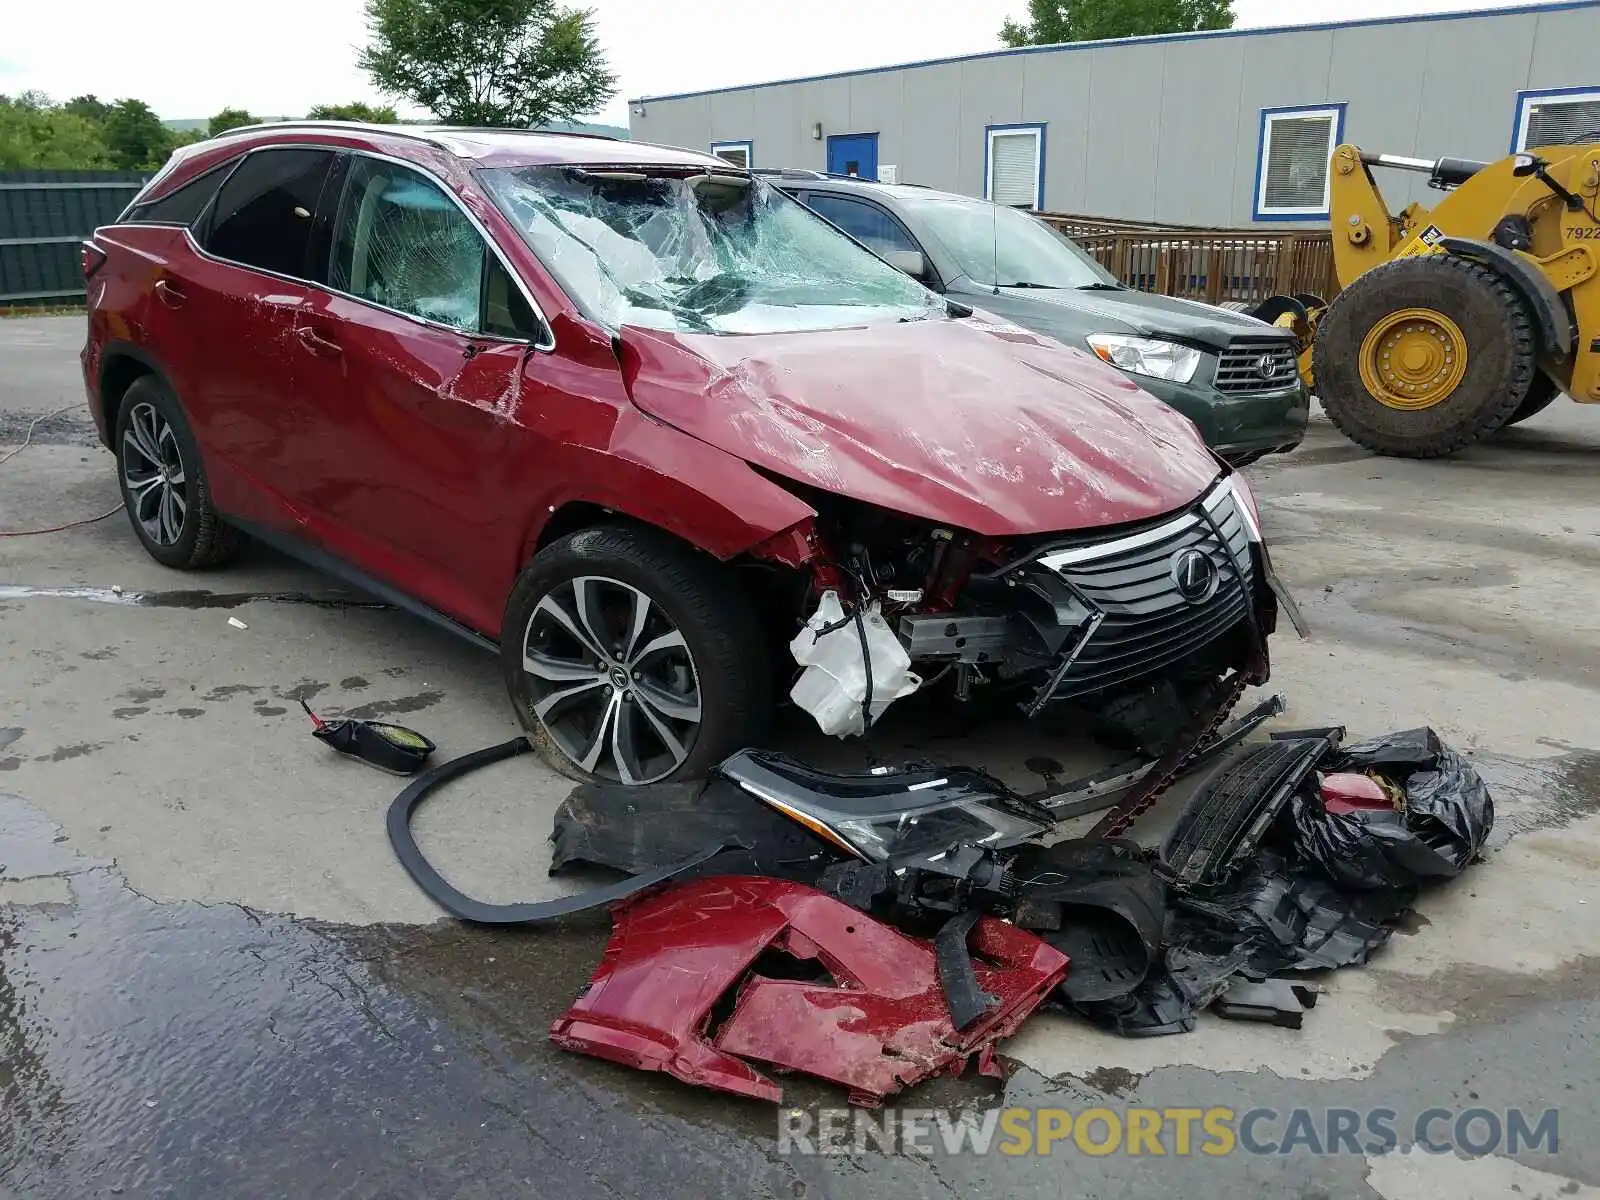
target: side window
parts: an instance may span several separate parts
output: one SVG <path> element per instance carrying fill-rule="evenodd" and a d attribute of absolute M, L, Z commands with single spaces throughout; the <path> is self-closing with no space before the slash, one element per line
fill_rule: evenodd
<path fill-rule="evenodd" d="M 235 159 L 208 170 L 160 198 L 137 205 L 130 210 L 122 223 L 167 224 L 192 227 L 229 172 L 235 165 Z"/>
<path fill-rule="evenodd" d="M 332 152 L 300 149 L 265 149 L 249 154 L 223 185 L 216 198 L 206 249 L 217 257 L 285 275 L 303 276 L 306 268 L 312 221 L 324 180 L 334 157 Z"/>
<path fill-rule="evenodd" d="M 492 259 L 480 235 L 462 211 L 436 184 L 410 169 L 387 161 L 358 157 L 352 161 L 335 231 L 329 276 L 331 287 L 385 307 L 471 332 L 482 330 L 485 300 L 494 294 L 486 285 L 485 264 Z M 506 279 L 499 316 L 510 321 L 514 316 L 504 292 L 516 292 Z"/>
<path fill-rule="evenodd" d="M 483 314 L 482 331 L 489 335 L 537 342 L 543 338 L 543 325 L 530 306 L 522 291 L 496 255 L 486 255 L 483 288 Z"/>
<path fill-rule="evenodd" d="M 882 209 L 863 202 L 838 196 L 811 194 L 806 201 L 813 210 L 875 252 L 906 251 L 918 252 L 920 248 L 900 223 Z"/>

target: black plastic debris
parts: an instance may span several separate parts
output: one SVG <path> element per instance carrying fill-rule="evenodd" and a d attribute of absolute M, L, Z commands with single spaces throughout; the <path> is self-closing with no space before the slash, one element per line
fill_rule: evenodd
<path fill-rule="evenodd" d="M 419 770 L 436 748 L 435 743 L 417 731 L 391 723 L 344 718 L 325 721 L 303 699 L 299 702 L 313 724 L 313 736 L 336 751 L 395 775 L 408 776 Z"/>
<path fill-rule="evenodd" d="M 968 909 L 951 917 L 939 930 L 934 939 L 935 966 L 953 1026 L 958 1031 L 965 1030 L 986 1014 L 996 999 L 983 991 L 974 968 L 968 942 L 969 935 L 983 915 L 978 909 Z"/>
<path fill-rule="evenodd" d="M 1279 733 L 1273 742 L 1248 749 L 1205 781 L 1181 812 L 1157 859 L 1170 901 L 1163 959 L 1134 991 L 1109 1003 L 1076 1005 L 1085 1016 L 1126 1036 L 1148 1036 L 1192 1029 L 1195 1015 L 1245 983 L 1261 983 L 1285 973 L 1362 966 L 1386 943 L 1424 885 L 1452 878 L 1473 861 L 1493 826 L 1493 804 L 1487 788 L 1471 765 L 1424 727 L 1341 748 L 1342 729 Z M 1324 801 L 1324 780 L 1338 781 Z M 1345 799 L 1362 791 L 1359 803 Z"/>
<path fill-rule="evenodd" d="M 576 864 L 604 867 L 635 874 L 680 861 L 708 844 L 725 840 L 737 841 L 751 849 L 731 851 L 712 865 L 720 873 L 760 875 L 814 883 L 828 865 L 838 860 L 839 852 L 798 822 L 753 799 L 730 781 L 714 779 L 703 783 L 673 783 L 636 787 L 600 784 L 580 784 L 557 811 L 552 834 L 552 874 L 563 873 Z"/>
<path fill-rule="evenodd" d="M 1335 884 L 1354 889 L 1406 888 L 1457 876 L 1477 855 L 1493 826 L 1493 803 L 1487 786 L 1474 768 L 1460 755 L 1442 744 L 1433 730 L 1421 727 L 1348 747 L 1322 764 L 1324 771 L 1373 774 L 1399 787 L 1401 794 L 1399 809 L 1367 808 L 1341 812 L 1330 811 L 1317 791 L 1305 791 L 1295 795 L 1291 808 L 1298 857 L 1319 867 Z"/>
<path fill-rule="evenodd" d="M 1280 734 L 1265 744 L 1250 748 L 1234 761 L 1218 769 L 1203 782 L 1162 843 L 1159 856 L 1163 872 L 1178 885 L 1203 890 L 1223 885 L 1245 864 L 1253 859 L 1261 842 L 1284 807 L 1323 758 L 1339 743 L 1343 730 L 1335 729 L 1300 734 Z"/>
<path fill-rule="evenodd" d="M 1297 1030 L 1302 1027 L 1305 1013 L 1316 1005 L 1318 990 L 1313 986 L 1284 979 L 1270 979 L 1260 982 L 1239 979 L 1234 982 L 1223 995 L 1214 1002 L 1211 1010 L 1226 1019 L 1266 1023 Z"/>
<path fill-rule="evenodd" d="M 1074 839 L 1047 846 L 1023 846 L 1010 866 L 1018 896 L 1012 919 L 1020 927 L 1039 932 L 1046 941 L 1069 956 L 1071 964 L 1061 991 L 1073 1003 L 1096 1002 L 1127 995 L 1139 986 L 1158 961 L 1166 913 L 1165 889 L 1135 843 L 1118 839 Z"/>

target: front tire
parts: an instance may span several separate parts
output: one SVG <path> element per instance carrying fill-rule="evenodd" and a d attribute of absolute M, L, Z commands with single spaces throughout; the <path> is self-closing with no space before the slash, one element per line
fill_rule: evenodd
<path fill-rule="evenodd" d="M 584 529 L 545 547 L 519 577 L 506 606 L 500 645 L 509 696 L 529 739 L 552 768 L 574 779 L 635 785 L 701 777 L 731 753 L 758 741 L 772 713 L 771 675 L 758 621 L 748 600 L 722 565 L 652 530 L 628 525 Z"/>
<path fill-rule="evenodd" d="M 120 489 L 134 531 L 150 556 L 167 567 L 189 570 L 221 566 L 235 558 L 247 542 L 245 535 L 226 523 L 214 505 L 198 445 L 178 401 L 156 377 L 146 375 L 134 381 L 123 396 L 118 413 L 114 442 Z"/>
<path fill-rule="evenodd" d="M 1446 254 L 1431 254 L 1389 262 L 1360 276 L 1336 298 L 1319 322 L 1313 354 L 1313 374 L 1325 413 L 1348 438 L 1380 454 L 1425 459 L 1449 454 L 1504 426 L 1523 402 L 1535 378 L 1537 346 L 1533 322 L 1520 296 L 1499 274 L 1480 264 Z"/>

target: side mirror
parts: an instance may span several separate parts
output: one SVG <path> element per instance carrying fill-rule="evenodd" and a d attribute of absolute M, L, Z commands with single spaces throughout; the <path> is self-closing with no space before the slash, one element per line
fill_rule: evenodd
<path fill-rule="evenodd" d="M 1514 157 L 1513 176 L 1517 178 L 1525 178 L 1537 175 L 1546 164 L 1536 155 L 1520 153 Z"/>
<path fill-rule="evenodd" d="M 927 274 L 927 265 L 925 257 L 921 252 L 913 250 L 890 250 L 882 252 L 882 257 L 894 268 L 914 278 L 920 279 Z"/>

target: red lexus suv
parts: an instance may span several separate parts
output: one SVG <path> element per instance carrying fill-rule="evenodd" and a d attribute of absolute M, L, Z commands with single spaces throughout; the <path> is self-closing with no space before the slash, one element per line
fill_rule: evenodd
<path fill-rule="evenodd" d="M 516 131 L 302 123 L 244 128 L 179 151 L 120 218 L 84 243 L 89 319 L 82 363 L 93 415 L 116 466 L 134 533 L 157 561 L 180 570 L 223 565 L 253 536 L 499 651 L 517 715 L 548 762 L 569 774 L 631 784 L 698 775 L 760 734 L 785 691 L 833 733 L 861 732 L 891 699 L 919 690 L 995 696 L 1031 714 L 1061 703 L 1102 715 L 1158 694 L 1181 698 L 1233 671 L 1261 682 L 1277 606 L 1252 494 L 1184 419 L 1093 357 L 936 295 L 758 177 L 707 154 L 632 142 Z"/>

